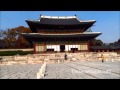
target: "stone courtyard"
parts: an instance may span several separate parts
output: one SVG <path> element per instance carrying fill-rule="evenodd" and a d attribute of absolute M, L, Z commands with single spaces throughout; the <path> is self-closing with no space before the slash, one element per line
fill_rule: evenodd
<path fill-rule="evenodd" d="M 45 77 L 42 79 L 120 79 L 120 63 L 116 62 L 112 63 L 114 62 L 103 62 L 105 63 L 99 62 L 97 62 L 93 61 L 95 62 L 81 61 L 83 62 L 78 61 L 76 62 L 69 62 L 62 64 L 54 64 L 56 65 L 49 64 L 46 69 Z"/>
<path fill-rule="evenodd" d="M 29 65 L 4 65 L 0 66 L 0 79 L 37 79 L 36 74 L 41 66 L 40 64 L 33 64 L 35 65 L 31 64 Z"/>
<path fill-rule="evenodd" d="M 116 53 L 112 52 L 113 53 L 102 53 L 103 54 L 105 58 L 104 62 L 101 62 L 101 56 L 100 58 L 101 53 L 87 53 L 67 53 L 67 60 L 64 60 L 64 54 L 66 53 L 59 53 L 53 54 L 55 53 L 49 54 L 42 54 L 30 55 L 22 56 L 18 55 L 12 56 L 6 56 L 0 57 L 0 79 L 120 79 L 120 55 Z"/>

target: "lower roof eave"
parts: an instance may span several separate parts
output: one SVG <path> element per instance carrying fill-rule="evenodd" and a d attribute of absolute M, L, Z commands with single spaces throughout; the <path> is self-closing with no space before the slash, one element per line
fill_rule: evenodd
<path fill-rule="evenodd" d="M 77 35 L 81 36 L 85 36 L 88 35 L 86 36 L 95 35 L 99 35 L 103 33 L 99 32 L 85 32 L 83 33 L 69 33 L 65 34 L 67 33 L 61 34 L 59 34 L 55 33 L 57 34 L 44 33 L 21 33 L 22 35 L 27 36 L 67 36 L 65 35 L 69 36 L 73 36 Z"/>

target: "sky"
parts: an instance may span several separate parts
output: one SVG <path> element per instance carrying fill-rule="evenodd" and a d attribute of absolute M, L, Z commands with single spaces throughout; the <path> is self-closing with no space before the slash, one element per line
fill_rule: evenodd
<path fill-rule="evenodd" d="M 72 16 L 77 15 L 78 18 L 82 20 L 95 20 L 97 21 L 91 29 L 93 32 L 101 32 L 102 34 L 95 39 L 100 39 L 104 42 L 102 43 L 111 43 L 117 41 L 120 37 L 120 11 L 0 11 L 0 30 L 5 30 L 9 28 L 14 28 L 19 26 L 23 26 L 28 27 L 27 23 L 25 21 L 26 19 L 33 20 L 39 19 L 40 15 L 40 14 L 48 16 Z"/>

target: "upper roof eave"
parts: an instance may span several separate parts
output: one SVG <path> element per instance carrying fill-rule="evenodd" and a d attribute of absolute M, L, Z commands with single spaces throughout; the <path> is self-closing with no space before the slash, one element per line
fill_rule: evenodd
<path fill-rule="evenodd" d="M 75 22 L 84 23 L 88 22 L 91 23 L 95 23 L 97 21 L 95 20 L 83 20 L 79 19 L 76 15 L 74 16 L 50 16 L 40 15 L 40 19 L 38 20 L 27 20 L 26 18 L 26 22 L 31 22 L 35 23 L 33 22 L 39 23 L 43 22 L 44 19 L 51 20 L 58 21 L 62 19 L 63 20 L 68 20 L 72 19 L 73 21 L 73 19 L 77 21 Z M 42 20 L 41 21 L 41 19 L 42 19 Z"/>
<path fill-rule="evenodd" d="M 85 21 L 86 20 L 80 20 L 79 23 L 70 23 L 72 24 L 66 23 L 67 24 L 61 23 L 59 24 L 55 23 L 51 24 L 53 23 L 41 23 L 40 20 L 24 20 L 28 23 L 35 24 L 48 25 L 75 25 L 88 24 L 93 24 L 97 21 L 93 20 L 89 20 Z"/>

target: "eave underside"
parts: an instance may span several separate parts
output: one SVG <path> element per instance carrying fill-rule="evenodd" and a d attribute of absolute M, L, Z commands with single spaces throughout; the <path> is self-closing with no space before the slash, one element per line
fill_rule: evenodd
<path fill-rule="evenodd" d="M 65 44 L 71 44 L 69 43 L 74 44 L 77 43 L 75 44 L 81 43 L 88 42 L 93 39 L 97 37 L 99 34 L 94 35 L 90 34 L 92 35 L 81 35 L 83 34 L 79 35 L 29 35 L 25 34 L 23 35 L 25 39 L 31 43 L 35 43 L 48 44 L 53 44 L 51 43 L 56 44 L 62 44 L 60 43 Z"/>

